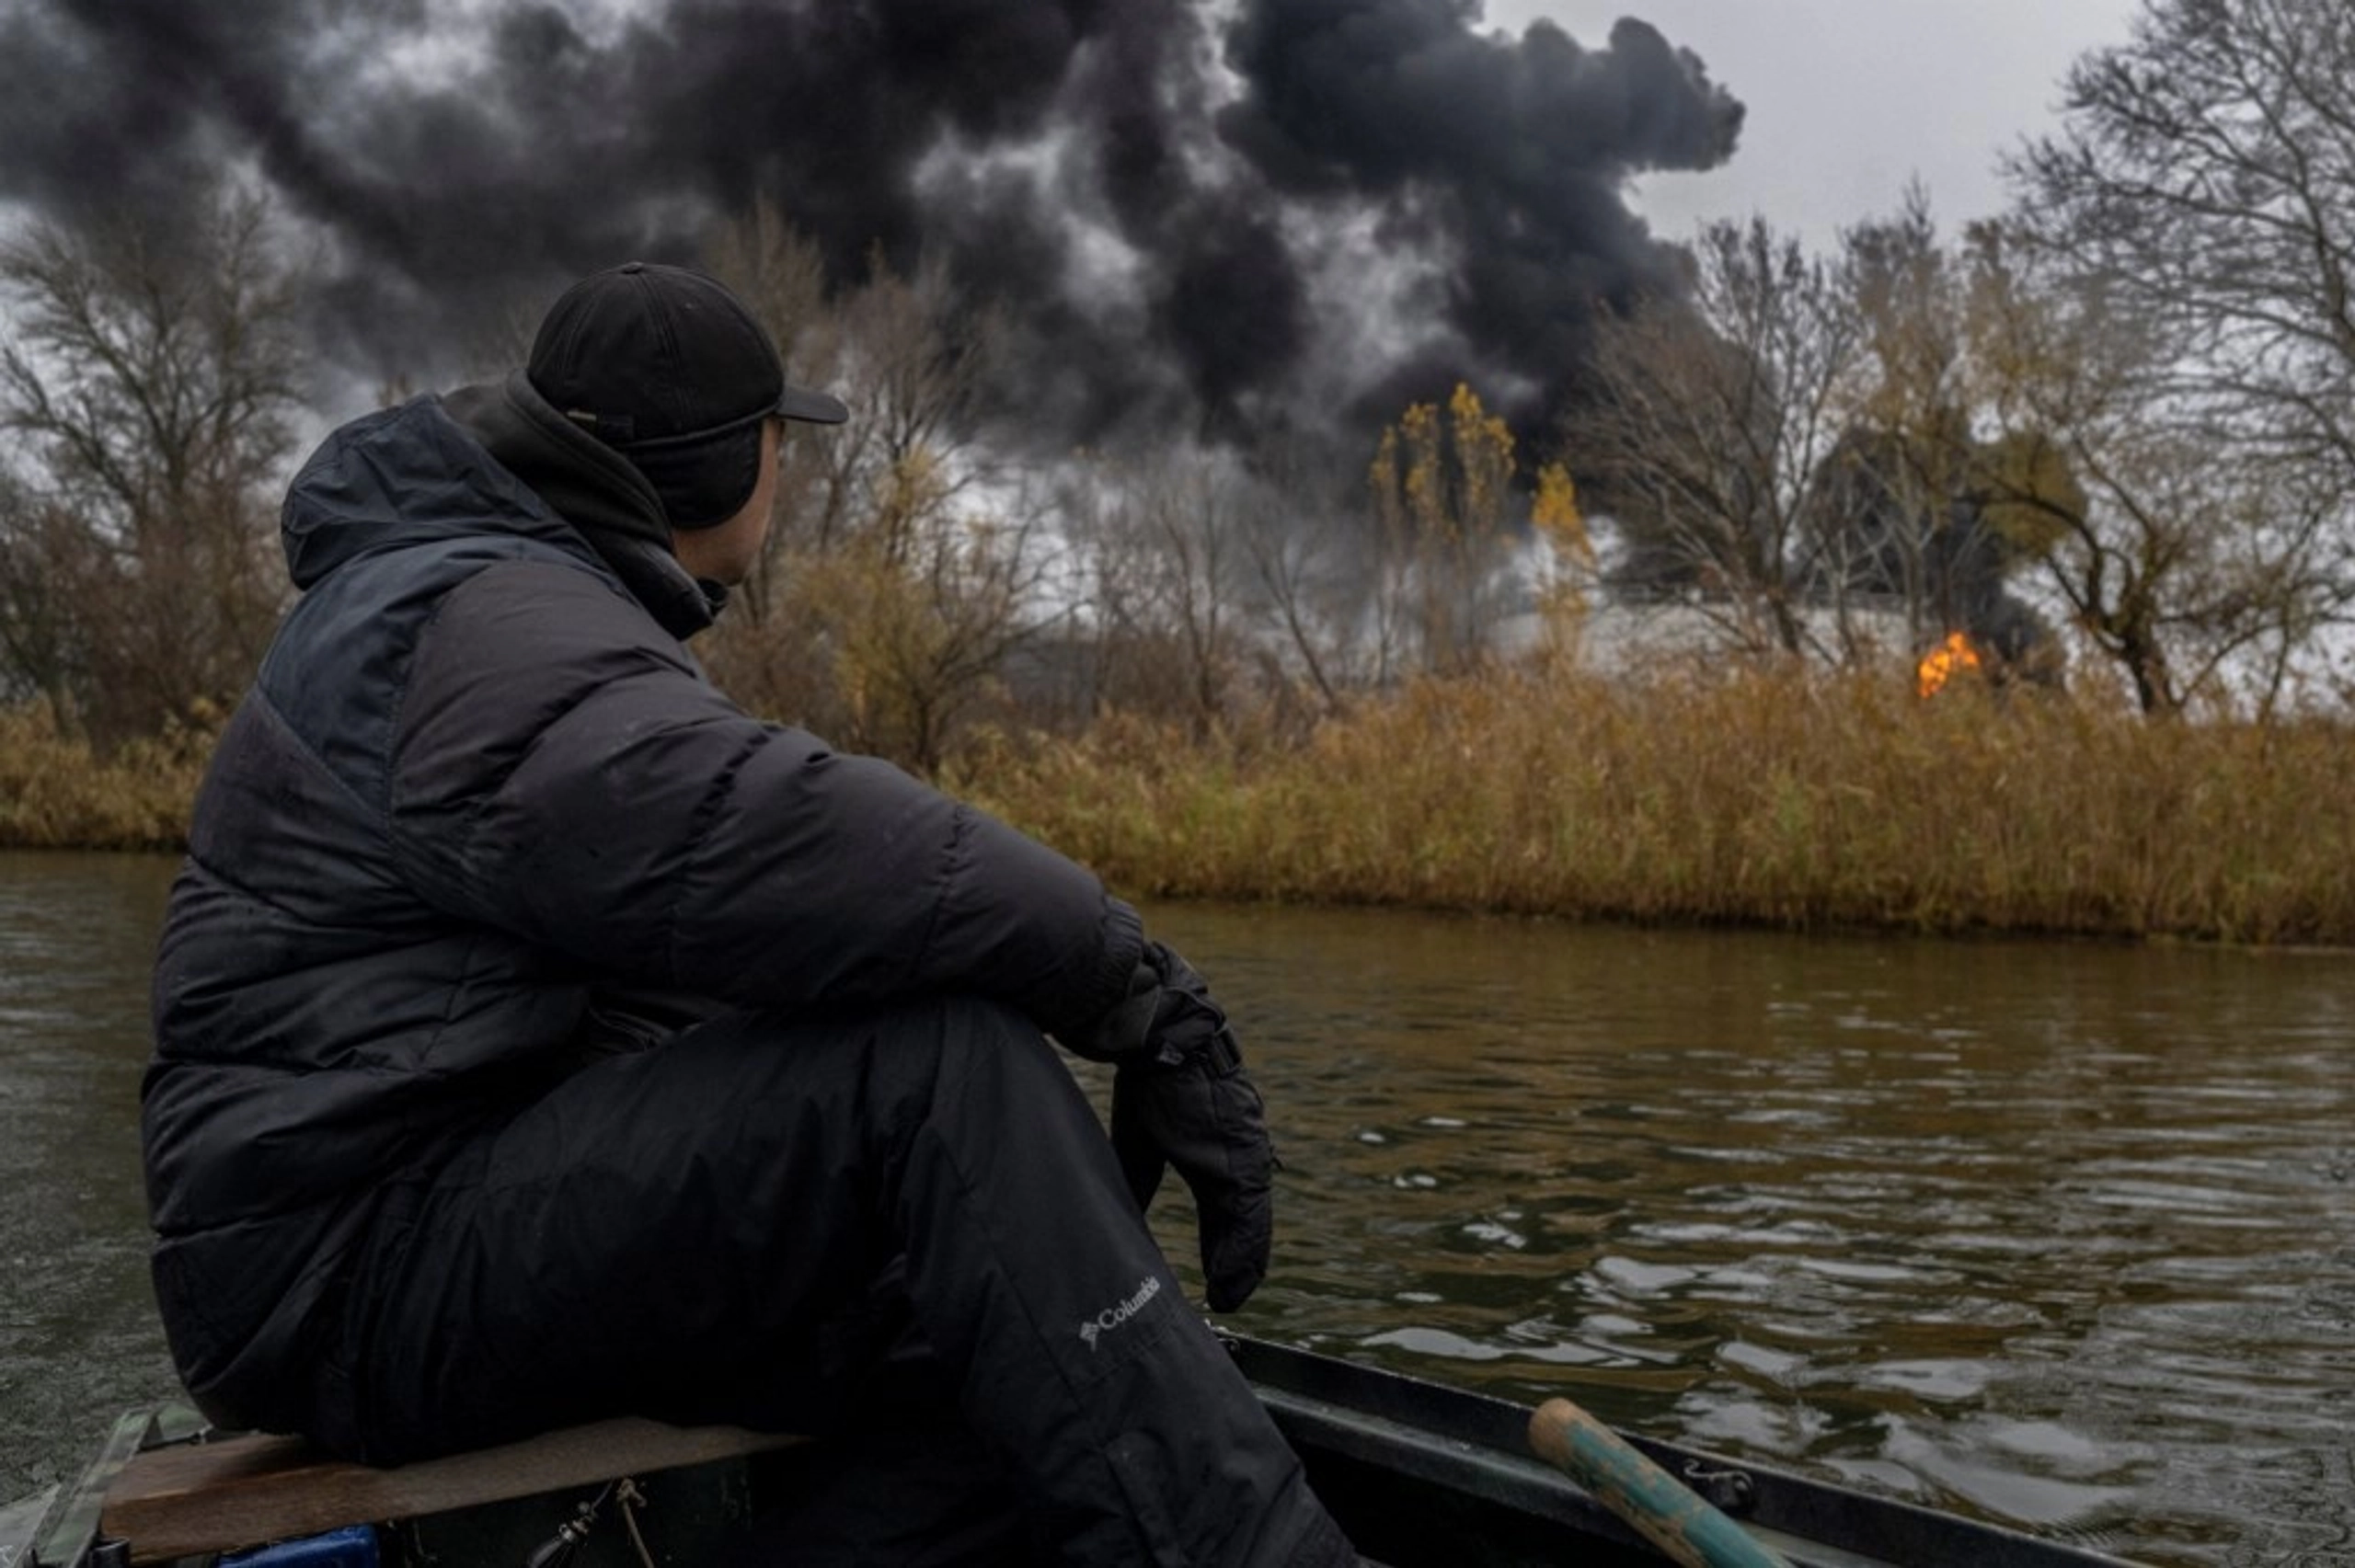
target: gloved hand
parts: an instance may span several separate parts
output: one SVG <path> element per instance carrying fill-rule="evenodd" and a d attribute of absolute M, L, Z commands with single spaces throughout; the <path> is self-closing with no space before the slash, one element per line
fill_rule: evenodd
<path fill-rule="evenodd" d="M 1277 1164 L 1267 1130 L 1262 1098 L 1245 1073 L 1232 1028 L 1197 971 L 1162 944 L 1148 941 L 1127 999 L 1080 1037 L 1063 1042 L 1080 1054 L 1116 1063 L 1110 1136 L 1124 1176 L 1141 1209 L 1149 1205 L 1167 1168 L 1174 1167 L 1195 1198 L 1208 1305 L 1218 1312 L 1244 1305 L 1268 1271 L 1272 1238 L 1272 1175 Z"/>

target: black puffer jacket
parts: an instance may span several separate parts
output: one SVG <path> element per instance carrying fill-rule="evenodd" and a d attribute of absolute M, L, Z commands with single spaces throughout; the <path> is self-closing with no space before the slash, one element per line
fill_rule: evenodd
<path fill-rule="evenodd" d="M 172 897 L 155 981 L 155 1058 L 144 1087 L 144 1134 L 159 1300 L 182 1376 L 216 1420 L 268 1427 L 288 1424 L 272 1390 L 307 1358 L 385 1186 L 426 1178 L 456 1143 L 565 1071 L 600 1002 L 615 991 L 653 991 L 741 1009 L 967 990 L 1016 1004 L 1050 1030 L 1080 1025 L 1117 999 L 1140 956 L 1137 916 L 1079 866 L 879 761 L 838 754 L 807 733 L 752 721 L 710 687 L 679 641 L 709 621 L 707 599 L 670 555 L 659 503 L 632 468 L 550 409 L 521 377 L 365 418 L 332 434 L 294 481 L 282 530 L 299 600 L 222 741 L 194 815 L 190 860 Z"/>

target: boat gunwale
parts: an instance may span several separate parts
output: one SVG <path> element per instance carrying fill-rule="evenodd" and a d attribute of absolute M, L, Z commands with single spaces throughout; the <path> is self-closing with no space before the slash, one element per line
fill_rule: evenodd
<path fill-rule="evenodd" d="M 1594 1496 L 1533 1454 L 1526 1442 L 1531 1409 L 1503 1398 L 1439 1383 L 1389 1367 L 1222 1331 L 1221 1340 L 1287 1436 L 1312 1463 L 1324 1454 L 1444 1491 L 1476 1506 L 1642 1552 L 1642 1538 Z M 1629 1433 L 1623 1439 L 1796 1562 L 1828 1568 L 1968 1562 L 1985 1568 L 2133 1568 L 2127 1559 L 1760 1463 Z M 189 1441 L 190 1414 L 167 1409 L 121 1415 L 74 1486 L 59 1491 L 30 1534 L 31 1561 L 42 1568 L 83 1568 L 93 1560 L 107 1491 L 124 1465 L 142 1449 Z M 21 1558 L 0 1568 L 29 1568 Z"/>
<path fill-rule="evenodd" d="M 1775 1466 L 1622 1431 L 1622 1439 L 1715 1505 L 1781 1542 L 1815 1543 L 1844 1554 L 1829 1561 L 1918 1564 L 1966 1562 L 1990 1568 L 2135 1568 L 2129 1559 L 1802 1474 Z M 1506 1399 L 1431 1381 L 1391 1368 L 1249 1336 L 1224 1334 L 1231 1355 L 1281 1419 L 1288 1408 L 1304 1436 L 1347 1426 L 1377 1442 L 1403 1432 L 1457 1446 L 1460 1471 L 1479 1466 L 1491 1484 L 1522 1497 L 1563 1489 L 1584 1500 L 1583 1506 L 1550 1502 L 1545 1511 L 1568 1505 L 1580 1519 L 1603 1510 L 1582 1488 L 1532 1456 L 1526 1441 L 1531 1409 Z M 1633 1542 L 1637 1534 L 1613 1518 L 1593 1532 Z"/>

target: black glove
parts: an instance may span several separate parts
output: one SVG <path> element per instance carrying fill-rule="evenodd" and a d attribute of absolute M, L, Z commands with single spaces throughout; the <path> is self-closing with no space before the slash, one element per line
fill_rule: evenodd
<path fill-rule="evenodd" d="M 1215 1311 L 1234 1310 L 1247 1299 L 1268 1271 L 1272 1238 L 1272 1175 L 1276 1166 L 1260 1096 L 1243 1070 L 1233 1030 L 1197 971 L 1162 944 L 1148 942 L 1126 1000 L 1069 1046 L 1080 1054 L 1116 1063 L 1110 1135 L 1123 1174 L 1141 1210 L 1150 1204 L 1166 1168 L 1174 1167 L 1195 1197 L 1208 1304 Z"/>

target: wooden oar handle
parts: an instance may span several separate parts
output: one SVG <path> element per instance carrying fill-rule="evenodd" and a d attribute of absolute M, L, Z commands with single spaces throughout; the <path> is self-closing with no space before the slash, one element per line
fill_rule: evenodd
<path fill-rule="evenodd" d="M 1791 1568 L 1787 1560 L 1760 1545 L 1737 1524 L 1569 1401 L 1557 1398 L 1542 1404 L 1530 1418 L 1529 1437 L 1534 1451 L 1583 1486 L 1612 1511 L 1683 1568 Z"/>

